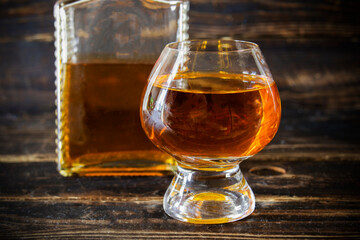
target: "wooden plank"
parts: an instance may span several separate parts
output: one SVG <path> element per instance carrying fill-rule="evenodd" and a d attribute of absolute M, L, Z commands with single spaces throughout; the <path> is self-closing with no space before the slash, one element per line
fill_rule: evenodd
<path fill-rule="evenodd" d="M 259 43 L 279 88 L 284 107 L 297 108 L 301 103 L 301 108 L 309 108 L 326 111 L 360 111 L 360 98 L 357 94 L 360 90 L 360 83 L 359 79 L 360 69 L 357 64 L 360 60 L 358 53 L 359 44 L 340 41 L 331 43 L 327 41 L 300 43 L 289 43 L 283 40 L 275 41 L 267 41 L 263 40 Z M 38 43 L 16 42 L 12 43 L 0 44 L 0 69 L 3 69 L 0 91 L 2 98 L 0 98 L 0 114 L 18 114 L 23 112 L 34 114 L 55 110 L 55 102 L 54 48 L 52 43 Z M 26 56 L 20 52 L 27 52 Z M 333 51 L 328 51 L 329 47 Z"/>
<path fill-rule="evenodd" d="M 304 204 L 315 207 L 317 203 L 304 202 L 286 205 L 293 210 L 272 209 L 258 203 L 256 211 L 249 218 L 233 223 L 208 226 L 183 223 L 170 218 L 163 213 L 161 204 L 151 204 L 117 203 L 104 205 L 100 204 L 90 206 L 76 203 L 60 204 L 32 202 L 28 203 L 20 202 L 6 202 L 1 204 L 10 211 L 5 216 L 0 214 L 1 222 L 2 236 L 15 237 L 26 237 L 41 238 L 45 236 L 52 238 L 60 237 L 99 238 L 111 237 L 117 234 L 119 238 L 133 235 L 136 238 L 152 238 L 159 237 L 167 239 L 174 237 L 196 239 L 200 237 L 207 239 L 233 239 L 242 237 L 266 239 L 313 238 L 355 238 L 359 237 L 357 220 L 359 216 L 359 210 L 349 209 L 327 209 L 299 210 L 299 206 Z"/>
<path fill-rule="evenodd" d="M 327 161 L 360 161 L 359 150 L 357 145 L 350 146 L 348 145 L 326 145 L 326 148 L 327 149 L 331 148 L 332 151 L 326 151 L 323 149 L 319 151 L 317 148 L 324 147 L 325 145 L 319 144 L 320 145 L 308 144 L 301 144 L 297 145 L 293 144 L 285 144 L 283 145 L 271 145 L 261 152 L 252 157 L 250 160 L 264 160 L 270 163 L 273 161 L 279 161 L 289 162 L 302 160 L 326 162 Z M 0 155 L 0 163 L 18 163 L 39 162 L 43 162 L 52 163 L 56 162 L 56 157 L 55 153 L 33 153 L 35 154 L 17 155 Z"/>
<path fill-rule="evenodd" d="M 334 1 L 313 1 L 309 2 L 303 1 L 266 1 L 262 0 L 258 1 L 242 0 L 229 1 L 215 0 L 210 1 L 202 0 L 191 1 L 190 12 L 190 35 L 199 38 L 207 38 L 211 37 L 216 38 L 223 36 L 230 36 L 241 39 L 251 39 L 256 40 L 268 38 L 304 39 L 319 38 L 344 38 L 355 37 L 359 35 L 359 26 L 353 26 L 358 21 L 357 14 L 354 9 L 359 9 L 359 2 L 353 1 L 340 2 Z"/>
<path fill-rule="evenodd" d="M 189 24 L 190 38 L 216 38 L 224 36 L 231 36 L 235 38 L 259 42 L 281 92 L 281 97 L 292 107 L 296 107 L 299 103 L 324 109 L 354 109 L 359 110 L 359 71 L 358 63 L 360 59 L 358 42 L 360 30 L 357 17 L 358 1 L 319 1 L 306 2 L 298 0 L 289 2 L 272 0 L 262 1 L 236 0 L 232 1 L 206 0 L 192 0 Z M 54 110 L 54 56 L 53 35 L 54 31 L 53 6 L 56 1 L 38 0 L 27 1 L 23 0 L 10 1 L 2 0 L 0 4 L 0 69 L 2 73 L 0 92 L 0 114 L 16 114 L 24 112 L 33 114 Z"/>
<path fill-rule="evenodd" d="M 357 10 L 360 6 L 358 1 L 340 1 L 332 0 L 324 2 L 320 0 L 308 2 L 298 0 L 294 1 L 262 0 L 255 1 L 245 0 L 191 0 L 189 28 L 190 35 L 195 38 L 208 37 L 235 36 L 242 39 L 285 38 L 304 38 L 340 38 L 359 37 L 359 29 L 357 15 Z M 24 40 L 35 41 L 49 41 L 53 32 L 53 22 L 52 13 L 55 0 L 48 1 L 38 0 L 27 1 L 23 0 L 11 1 L 1 0 L 0 5 L 0 26 L 7 31 L 0 32 L 0 42 Z"/>
<path fill-rule="evenodd" d="M 62 177 L 57 173 L 55 162 L 23 162 L 21 163 L 0 163 L 1 168 L 0 175 L 1 185 L 0 187 L 1 197 L 14 197 L 25 198 L 50 196 L 65 197 L 95 197 L 95 199 L 111 197 L 142 197 L 146 196 L 150 197 L 163 195 L 172 177 L 103 177 L 81 178 L 66 178 Z M 317 197 L 332 197 L 341 200 L 359 196 L 357 190 L 360 186 L 357 175 L 360 169 L 358 161 L 333 159 L 326 161 L 312 161 L 308 159 L 299 159 L 288 162 L 283 160 L 268 160 L 250 159 L 240 165 L 255 193 L 263 195 L 276 195 L 295 197 L 302 197 L 306 196 Z M 281 168 L 280 172 L 273 168 Z"/>
<path fill-rule="evenodd" d="M 79 238 L 120 238 L 149 239 L 153 238 L 168 239 L 196 239 L 200 238 L 213 239 L 237 239 L 241 237 L 245 239 L 306 239 L 314 237 L 322 239 L 355 239 L 360 237 L 359 226 L 360 209 L 359 200 L 358 162 L 353 160 L 341 161 L 334 159 L 330 161 L 311 161 L 301 158 L 296 161 L 288 161 L 247 160 L 242 165 L 243 171 L 254 191 L 257 199 L 256 210 L 250 217 L 234 223 L 208 226 L 183 223 L 170 218 L 163 213 L 162 206 L 162 197 L 171 177 L 105 177 L 83 178 L 63 178 L 56 172 L 54 162 L 34 162 L 0 163 L 0 235 L 11 238 Z M 266 168 L 267 172 L 259 171 L 259 167 Z M 285 171 L 271 171 L 275 167 Z"/>
<path fill-rule="evenodd" d="M 360 117 L 357 109 L 343 110 L 329 110 L 320 107 L 316 108 L 309 106 L 305 106 L 303 101 L 293 102 L 290 99 L 282 98 L 283 106 L 282 118 L 279 131 L 271 143 L 259 154 L 254 157 L 258 158 L 264 154 L 273 154 L 266 156 L 272 159 L 275 158 L 277 153 L 285 154 L 290 153 L 285 157 L 288 159 L 297 159 L 300 157 L 308 158 L 313 160 L 317 159 L 324 161 L 328 158 L 335 158 L 344 159 L 348 158 L 355 159 L 360 150 L 359 148 L 360 140 L 355 132 L 359 132 L 358 122 Z M 55 116 L 54 112 L 44 112 L 44 113 L 32 115 L 26 114 L 16 114 L 8 113 L 0 116 L 0 154 L 6 156 L 0 157 L 1 161 L 9 161 L 17 158 L 12 158 L 11 155 L 39 154 L 54 154 L 55 150 Z M 353 104 L 351 108 L 357 108 Z M 32 161 L 30 156 L 28 161 Z"/>

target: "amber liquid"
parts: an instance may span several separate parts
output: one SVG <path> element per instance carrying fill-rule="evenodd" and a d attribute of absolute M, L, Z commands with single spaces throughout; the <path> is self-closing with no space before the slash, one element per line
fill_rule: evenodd
<path fill-rule="evenodd" d="M 279 94 L 276 86 L 272 79 L 266 79 L 260 76 L 224 74 L 220 73 L 189 73 L 176 76 L 169 86 L 168 81 L 169 76 L 159 77 L 149 92 L 145 94 L 145 100 L 142 106 L 143 127 L 151 140 L 161 148 L 179 159 L 192 165 L 224 163 L 228 160 L 245 158 L 255 154 L 267 145 L 274 136 L 278 128 L 281 114 L 281 110 Z M 213 159 L 214 161 L 201 161 L 201 159 Z"/>
<path fill-rule="evenodd" d="M 63 65 L 64 70 L 63 83 L 61 94 L 60 114 L 59 157 L 60 173 L 66 176 L 77 174 L 84 175 L 160 175 L 169 169 L 168 163 L 173 162 L 169 156 L 159 151 L 148 139 L 142 129 L 139 117 L 139 109 L 141 94 L 153 66 L 152 64 L 99 63 L 70 64 Z"/>

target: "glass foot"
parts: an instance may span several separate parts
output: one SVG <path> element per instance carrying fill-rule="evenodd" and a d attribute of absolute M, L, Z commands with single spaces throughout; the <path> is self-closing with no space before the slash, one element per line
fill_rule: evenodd
<path fill-rule="evenodd" d="M 251 189 L 242 174 L 238 165 L 236 167 L 223 171 L 204 171 L 188 169 L 178 166 L 178 170 L 165 194 L 163 204 L 164 210 L 169 216 L 182 221 L 200 224 L 217 224 L 231 222 L 247 217 L 255 210 L 255 197 Z"/>

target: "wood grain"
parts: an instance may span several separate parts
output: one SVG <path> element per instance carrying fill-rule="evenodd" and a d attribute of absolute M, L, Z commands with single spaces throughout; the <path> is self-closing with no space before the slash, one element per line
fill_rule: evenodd
<path fill-rule="evenodd" d="M 0 163 L 1 192 L 0 203 L 0 235 L 13 238 L 71 238 L 78 237 L 109 238 L 116 237 L 132 239 L 149 239 L 153 238 L 176 239 L 196 239 L 200 237 L 208 239 L 237 239 L 241 236 L 245 239 L 305 239 L 313 237 L 321 238 L 348 239 L 360 237 L 358 220 L 360 216 L 358 182 L 356 176 L 359 170 L 359 155 L 357 159 L 347 160 L 310 161 L 302 158 L 288 162 L 284 159 L 279 161 L 266 159 L 260 160 L 255 159 L 244 162 L 242 168 L 248 181 L 256 194 L 257 203 L 255 212 L 247 219 L 234 223 L 210 226 L 186 224 L 167 217 L 162 211 L 162 196 L 171 179 L 170 177 L 116 177 L 70 178 L 61 177 L 56 171 L 54 162 Z M 277 175 L 254 173 L 250 169 L 260 166 L 270 169 L 274 166 L 285 170 L 283 174 Z"/>
<path fill-rule="evenodd" d="M 284 91 L 282 97 L 289 97 L 291 102 L 299 102 L 303 100 L 309 105 L 315 104 L 321 107 L 326 103 L 337 108 L 348 108 L 355 105 L 359 109 L 359 97 L 356 93 L 359 89 L 359 47 L 358 43 L 360 32 L 357 10 L 360 6 L 360 1 L 308 1 L 262 0 L 253 1 L 245 0 L 192 0 L 189 16 L 189 33 L 191 38 L 216 38 L 228 36 L 238 39 L 251 40 L 259 43 L 261 47 L 280 89 Z M 15 114 L 24 112 L 33 114 L 54 110 L 54 52 L 53 37 L 54 29 L 53 8 L 54 0 L 18 0 L 14 1 L 0 0 L 0 69 L 2 73 L 0 89 L 0 114 L 10 113 Z M 342 101 L 321 101 L 332 97 Z M 349 86 L 355 87 L 350 91 Z M 288 70 L 284 71 L 284 65 Z"/>
<path fill-rule="evenodd" d="M 162 210 L 162 197 L 172 177 L 114 177 L 64 178 L 57 173 L 55 164 L 54 47 L 53 43 L 54 21 L 52 14 L 54 0 L 0 0 L 0 146 L 0 235 L 2 239 L 342 239 L 360 239 L 360 195 L 359 191 L 360 149 L 359 127 L 360 115 L 360 57 L 359 53 L 360 21 L 358 15 L 359 1 L 317 0 L 313 1 L 263 0 L 191 0 L 191 10 L 189 14 L 189 33 L 191 38 L 212 38 L 229 37 L 254 41 L 259 44 L 279 88 L 282 101 L 282 119 L 278 133 L 272 142 L 260 153 L 240 165 L 256 196 L 256 210 L 250 217 L 234 223 L 215 225 L 196 225 L 179 222 L 168 217 Z"/>
<path fill-rule="evenodd" d="M 353 37 L 358 39 L 359 33 L 359 28 L 356 10 L 359 6 L 359 2 L 353 1 L 313 1 L 309 2 L 305 1 L 275 1 L 258 0 L 254 1 L 244 0 L 227 1 L 217 0 L 210 1 L 202 0 L 191 1 L 190 24 L 190 33 L 200 37 L 211 37 L 231 36 L 241 39 L 264 39 L 268 38 L 285 39 L 319 39 L 335 38 L 339 39 Z"/>

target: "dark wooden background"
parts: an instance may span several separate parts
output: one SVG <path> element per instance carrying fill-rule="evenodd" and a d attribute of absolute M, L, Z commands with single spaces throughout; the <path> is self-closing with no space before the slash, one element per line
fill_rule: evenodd
<path fill-rule="evenodd" d="M 297 0 L 191 0 L 189 32 L 191 38 L 215 38 L 227 36 L 259 43 L 279 88 L 283 107 L 282 121 L 278 134 L 265 150 L 242 164 L 243 171 L 254 191 L 257 199 L 256 210 L 249 218 L 234 223 L 217 225 L 194 225 L 179 222 L 168 217 L 162 211 L 162 197 L 171 177 L 159 177 L 62 178 L 56 171 L 55 164 L 54 84 L 53 0 L 0 0 L 0 237 L 5 238 L 63 238 L 190 239 L 289 239 L 329 238 L 334 239 L 360 239 L 360 170 L 360 49 L 359 40 L 360 34 L 359 1 L 343 0 L 303 1 Z"/>

